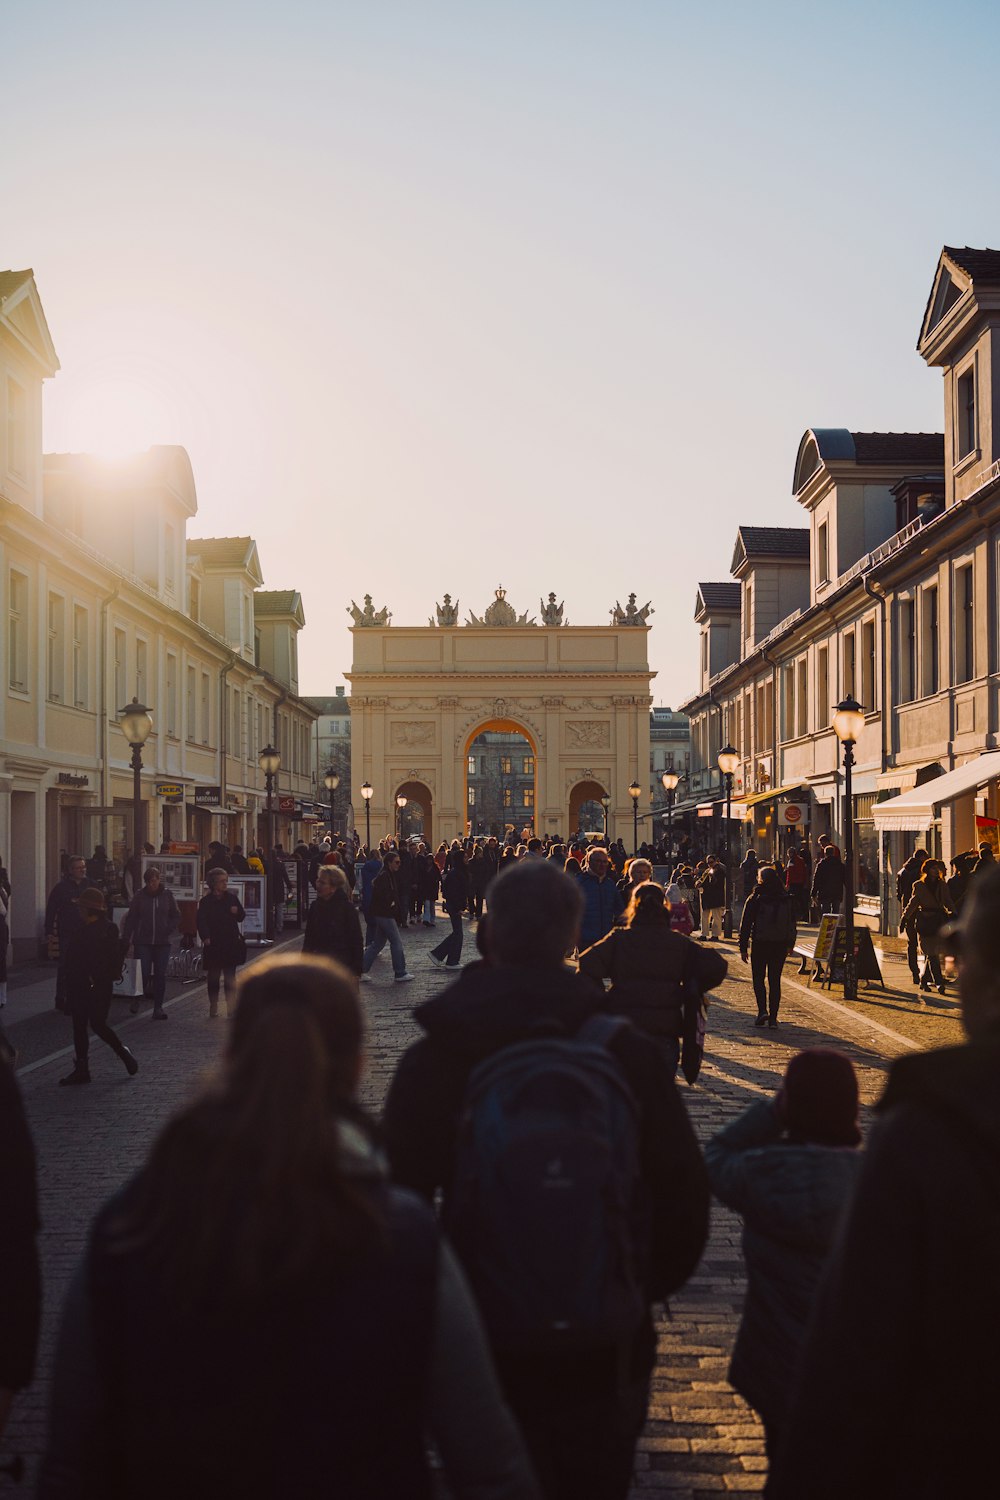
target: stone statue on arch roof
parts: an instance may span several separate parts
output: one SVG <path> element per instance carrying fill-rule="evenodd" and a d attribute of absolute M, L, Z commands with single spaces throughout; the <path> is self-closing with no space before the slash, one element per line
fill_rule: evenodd
<path fill-rule="evenodd" d="M 655 612 L 649 600 L 642 608 L 636 608 L 636 595 L 633 591 L 629 596 L 628 603 L 624 611 L 617 600 L 614 608 L 611 612 L 612 625 L 625 626 L 646 626 L 649 615 Z"/>
<path fill-rule="evenodd" d="M 442 603 L 435 606 L 436 614 L 436 619 L 429 619 L 428 623 L 432 626 L 436 625 L 442 627 L 454 626 L 458 624 L 459 608 L 460 601 L 456 599 L 452 604 L 450 593 L 445 593 Z"/>
<path fill-rule="evenodd" d="M 568 620 L 564 620 L 564 601 L 557 605 L 555 592 L 550 592 L 547 603 L 540 599 L 540 611 L 543 624 L 547 626 L 560 626 L 569 624 Z"/>
<path fill-rule="evenodd" d="M 386 606 L 377 612 L 374 608 L 371 594 L 364 594 L 364 608 L 360 610 L 353 598 L 347 612 L 351 615 L 353 626 L 359 628 L 388 626 L 391 620 L 391 614 Z"/>
<path fill-rule="evenodd" d="M 512 606 L 507 602 L 505 589 L 500 585 L 496 590 L 494 602 L 485 610 L 482 618 L 477 617 L 471 610 L 466 624 L 472 626 L 493 628 L 522 626 L 533 626 L 537 623 L 533 618 L 529 619 L 526 611 L 519 616 Z"/>

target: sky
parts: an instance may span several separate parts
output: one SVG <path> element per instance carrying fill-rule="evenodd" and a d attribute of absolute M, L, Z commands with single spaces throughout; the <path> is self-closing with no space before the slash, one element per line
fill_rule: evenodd
<path fill-rule="evenodd" d="M 941 244 L 999 245 L 997 56 L 1000 12 L 987 3 L 718 1 L 710 7 L 651 0 L 419 0 L 136 3 L 34 1 L 5 17 L 0 268 L 33 268 L 62 368 L 45 393 L 45 450 L 113 452 L 175 442 L 191 454 L 200 505 L 189 535 L 254 535 L 268 588 L 299 588 L 308 624 L 300 640 L 300 690 L 331 694 L 350 668 L 349 603 L 367 592 L 401 624 L 424 624 L 446 591 L 480 615 L 501 583 L 519 613 L 555 589 L 572 624 L 606 623 L 615 600 L 650 601 L 654 701 L 674 705 L 696 689 L 696 584 L 727 578 L 738 525 L 804 525 L 790 488 L 795 452 L 806 427 L 940 431 L 941 382 L 914 350 Z"/>

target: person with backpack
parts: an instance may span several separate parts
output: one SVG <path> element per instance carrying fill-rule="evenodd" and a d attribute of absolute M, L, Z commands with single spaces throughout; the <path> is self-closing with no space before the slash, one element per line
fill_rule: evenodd
<path fill-rule="evenodd" d="M 90 886 L 82 891 L 77 901 L 82 923 L 71 938 L 66 957 L 69 1008 L 72 1020 L 75 1058 L 73 1071 L 59 1081 L 62 1087 L 90 1084 L 89 1057 L 89 1030 L 109 1046 L 122 1061 L 129 1076 L 136 1074 L 139 1066 L 133 1054 L 107 1023 L 115 983 L 121 978 L 125 953 L 118 927 L 108 919 L 106 902 L 103 892 Z"/>
<path fill-rule="evenodd" d="M 754 1025 L 777 1028 L 783 964 L 796 943 L 797 929 L 793 898 L 786 890 L 777 871 L 772 866 L 762 866 L 758 874 L 758 883 L 744 906 L 739 933 L 740 953 L 744 963 L 750 962 L 758 1013 Z"/>
<path fill-rule="evenodd" d="M 431 962 L 437 967 L 459 969 L 463 944 L 463 915 L 468 905 L 471 887 L 464 851 L 459 848 L 453 848 L 450 854 L 448 867 L 441 882 L 441 890 L 446 912 L 450 920 L 451 930 L 443 940 L 430 953 Z"/>
<path fill-rule="evenodd" d="M 563 962 L 578 940 L 583 905 L 578 885 L 547 860 L 526 859 L 503 868 L 492 887 L 485 939 L 487 962 L 468 967 L 454 984 L 414 1012 L 424 1034 L 401 1058 L 387 1096 L 383 1125 L 394 1179 L 433 1201 L 441 1189 L 444 1224 L 466 1270 L 488 1331 L 505 1395 L 519 1422 L 547 1500 L 623 1500 L 628 1495 L 636 1443 L 644 1425 L 656 1344 L 650 1305 L 675 1293 L 695 1270 L 707 1237 L 708 1187 L 702 1156 L 669 1069 L 656 1043 L 622 1018 L 602 1015 L 602 990 Z"/>
<path fill-rule="evenodd" d="M 317 956 L 272 954 L 241 976 L 237 1010 L 217 1075 L 165 1125 L 139 1173 L 100 1209 L 66 1299 L 55 1361 L 51 1417 L 37 1500 L 125 1496 L 153 1500 L 307 1500 L 429 1500 L 436 1491 L 426 1439 L 433 1437 L 454 1500 L 542 1500 L 511 1414 L 504 1404 L 468 1286 L 426 1203 L 389 1184 L 374 1129 L 354 1100 L 361 1071 L 362 1018 L 355 981 L 343 968 Z"/>

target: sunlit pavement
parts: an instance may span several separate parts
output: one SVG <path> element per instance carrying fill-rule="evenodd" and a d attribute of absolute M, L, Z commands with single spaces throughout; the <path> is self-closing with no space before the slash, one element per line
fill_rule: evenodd
<path fill-rule="evenodd" d="M 85 1089 L 59 1090 L 58 1079 L 69 1068 L 67 1055 L 50 1058 L 36 1040 L 20 1078 L 38 1152 L 45 1298 L 43 1338 L 36 1384 L 16 1400 L 6 1447 L 25 1454 L 30 1468 L 22 1493 L 30 1493 L 31 1474 L 44 1440 L 44 1417 L 58 1309 L 96 1207 L 140 1166 L 159 1125 L 185 1098 L 217 1057 L 227 1022 L 210 1019 L 203 985 L 175 991 L 168 1024 L 151 1024 L 147 1005 L 132 1019 L 126 1002 L 116 1002 L 111 1020 L 140 1060 L 140 1073 L 130 1080 L 115 1055 L 94 1039 L 91 1052 L 93 1083 Z M 667 1493 L 680 1499 L 729 1491 L 759 1492 L 766 1472 L 761 1428 L 725 1378 L 743 1292 L 738 1219 L 726 1210 L 714 1209 L 711 1240 L 697 1274 L 672 1304 L 670 1318 L 660 1323 L 660 1350 L 649 1423 L 637 1457 L 634 1496 Z M 707 1058 L 697 1087 L 681 1089 L 700 1138 L 705 1139 L 753 1100 L 774 1093 L 789 1055 L 803 1047 L 833 1041 L 853 1057 L 867 1106 L 879 1096 L 889 1060 L 912 1047 L 943 1045 L 961 1039 L 953 985 L 943 1003 L 921 1008 L 912 988 L 893 980 L 891 990 L 866 992 L 856 1007 L 845 1007 L 840 990 L 809 990 L 791 963 L 786 966 L 780 1026 L 776 1031 L 756 1030 L 749 974 L 733 944 L 725 943 L 731 975 L 710 1006 Z M 411 1013 L 415 1004 L 444 988 L 451 977 L 432 967 L 427 953 L 444 931 L 440 922 L 434 933 L 420 926 L 403 931 L 413 984 L 395 985 L 387 951 L 360 992 L 369 1022 L 363 1101 L 377 1112 L 397 1060 L 417 1032 Z M 55 1048 L 67 1049 L 69 1023 L 55 1015 L 42 1019 Z M 465 961 L 476 957 L 472 928 L 466 927 Z"/>

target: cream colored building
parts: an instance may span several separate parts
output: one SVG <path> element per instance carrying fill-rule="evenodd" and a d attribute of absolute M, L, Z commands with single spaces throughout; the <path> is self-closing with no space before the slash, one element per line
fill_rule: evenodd
<path fill-rule="evenodd" d="M 352 803 L 364 837 L 363 782 L 372 786 L 371 827 L 373 842 L 394 830 L 396 795 L 410 797 L 423 807 L 425 831 L 435 842 L 466 834 L 468 750 L 479 733 L 498 729 L 521 733 L 530 744 L 535 770 L 533 826 L 537 834 L 567 834 L 576 827 L 582 803 L 610 795 L 609 830 L 632 846 L 632 803 L 627 787 L 636 779 L 642 787 L 641 810 L 648 811 L 650 672 L 647 657 L 647 628 L 644 612 L 615 611 L 629 622 L 589 626 L 535 623 L 516 613 L 500 591 L 477 623 L 400 627 L 371 620 L 355 619 L 351 673 Z"/>
<path fill-rule="evenodd" d="M 263 590 L 253 542 L 246 538 L 236 559 L 221 563 L 187 551 L 186 529 L 198 510 L 193 475 L 184 449 L 162 446 L 117 465 L 83 455 L 41 455 L 41 385 L 58 367 L 33 276 L 0 272 L 0 603 L 6 676 L 0 696 L 0 849 L 14 885 L 10 924 L 17 957 L 37 951 L 45 900 L 69 853 L 91 854 L 98 843 L 121 862 L 133 848 L 133 776 L 117 712 L 136 696 L 152 709 L 154 729 L 143 750 L 142 795 L 146 838 L 158 848 L 162 841 L 255 843 L 267 836 L 259 749 L 276 735 L 283 762 L 277 788 L 294 806 L 275 818 L 278 837 L 306 830 L 301 811 L 312 813 L 309 743 L 314 714 L 297 696 L 293 641 L 304 620 L 299 601 L 290 609 Z M 236 615 L 221 607 L 238 598 Z"/>

